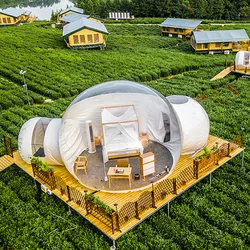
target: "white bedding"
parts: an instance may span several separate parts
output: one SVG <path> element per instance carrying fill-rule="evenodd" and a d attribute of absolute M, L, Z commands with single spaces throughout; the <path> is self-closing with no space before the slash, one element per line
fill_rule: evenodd
<path fill-rule="evenodd" d="M 113 139 L 112 142 L 105 146 L 104 144 L 103 149 L 103 156 L 104 162 L 107 162 L 109 156 L 112 156 L 120 154 L 130 154 L 135 153 L 139 151 L 142 155 L 143 151 L 143 148 L 141 143 L 139 139 L 137 140 L 130 139 L 122 134 L 120 134 Z"/>

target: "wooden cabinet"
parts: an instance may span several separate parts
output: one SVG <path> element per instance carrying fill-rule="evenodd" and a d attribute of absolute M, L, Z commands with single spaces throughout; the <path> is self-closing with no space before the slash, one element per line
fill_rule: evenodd
<path fill-rule="evenodd" d="M 147 152 L 149 153 L 141 154 L 140 157 L 140 173 L 144 180 L 145 180 L 145 176 L 150 175 L 150 174 L 154 175 L 155 171 L 155 158 L 153 153 L 151 152 Z"/>

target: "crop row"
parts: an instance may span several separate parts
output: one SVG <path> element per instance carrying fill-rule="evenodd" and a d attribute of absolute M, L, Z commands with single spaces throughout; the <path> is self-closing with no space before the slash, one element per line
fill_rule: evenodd
<path fill-rule="evenodd" d="M 63 43 L 60 30 L 36 24 L 30 24 L 21 26 L 17 28 L 11 27 L 6 27 L 0 30 L 0 33 L 3 38 L 0 42 L 0 50 L 2 57 L 0 64 L 0 75 L 19 85 L 23 85 L 23 79 L 18 73 L 21 68 L 27 71 L 25 75 L 26 82 L 31 93 L 37 93 L 38 95 L 32 95 L 33 103 L 40 103 L 44 101 L 42 97 L 56 99 L 74 96 L 91 86 L 106 81 L 120 79 L 135 80 L 133 81 L 144 82 L 154 80 L 171 75 L 175 75 L 181 73 L 192 70 L 207 67 L 211 65 L 222 65 L 226 57 L 222 55 L 211 57 L 204 55 L 194 55 L 190 49 L 188 41 L 181 39 L 174 39 L 159 36 L 159 27 L 155 26 L 129 25 L 108 25 L 110 33 L 108 39 L 106 51 L 92 51 L 68 50 Z M 23 102 L 25 103 L 24 91 L 20 89 L 17 93 L 12 92 L 13 99 L 18 99 L 21 92 Z M 22 103 L 13 100 L 11 105 L 22 105 Z M 11 104 L 7 104 L 2 108 L 8 108 Z M 8 39 L 8 43 L 4 42 Z M 14 49 L 15 53 L 11 53 Z"/>

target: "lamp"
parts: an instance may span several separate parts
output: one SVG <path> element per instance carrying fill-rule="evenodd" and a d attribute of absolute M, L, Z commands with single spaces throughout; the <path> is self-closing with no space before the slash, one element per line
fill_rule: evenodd
<path fill-rule="evenodd" d="M 30 104 L 31 106 L 29 98 L 28 89 L 25 79 L 24 74 L 25 76 L 26 71 L 21 70 L 20 69 L 19 74 L 23 76 L 23 83 L 24 81 L 23 87 L 27 96 L 29 106 Z"/>

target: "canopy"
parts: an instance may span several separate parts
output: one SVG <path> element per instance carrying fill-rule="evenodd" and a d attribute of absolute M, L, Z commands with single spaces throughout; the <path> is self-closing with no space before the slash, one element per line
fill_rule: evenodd
<path fill-rule="evenodd" d="M 127 105 L 123 106 L 117 106 L 105 107 L 101 108 L 101 112 L 103 131 L 103 161 L 106 162 L 108 161 L 109 157 L 108 158 L 110 151 L 113 155 L 116 154 L 126 153 L 128 154 L 136 150 L 142 154 L 143 153 L 143 149 L 142 145 L 140 141 L 139 122 L 133 105 Z"/>
<path fill-rule="evenodd" d="M 18 139 L 18 146 L 20 154 L 23 160 L 30 164 L 30 159 L 33 155 L 38 156 L 52 165 L 63 165 L 61 158 L 59 148 L 59 132 L 61 124 L 61 119 L 55 119 L 43 117 L 37 117 L 29 120 L 23 125 L 20 131 Z"/>
<path fill-rule="evenodd" d="M 171 104 L 173 108 L 177 115 L 181 130 L 182 142 L 182 154 L 190 154 L 200 149 L 206 145 L 208 140 L 210 126 L 209 121 L 208 115 L 203 108 L 198 102 L 191 98 L 186 96 L 177 95 L 166 97 Z"/>

